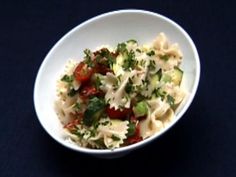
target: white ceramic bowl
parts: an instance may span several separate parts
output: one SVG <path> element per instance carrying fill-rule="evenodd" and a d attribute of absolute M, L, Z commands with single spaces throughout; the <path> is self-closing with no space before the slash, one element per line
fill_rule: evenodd
<path fill-rule="evenodd" d="M 34 103 L 37 115 L 40 122 L 48 134 L 61 144 L 73 150 L 101 157 L 113 157 L 123 155 L 156 139 L 176 123 L 183 115 L 189 107 L 194 97 L 198 86 L 200 74 L 200 66 L 199 57 L 195 45 L 187 33 L 177 24 L 168 18 L 158 14 L 141 10 L 120 10 L 103 14 L 93 18 L 79 25 L 70 31 L 56 43 L 54 47 L 49 52 L 41 65 L 36 78 L 34 90 Z M 56 99 L 56 81 L 63 71 L 65 64 L 70 58 L 74 58 L 78 59 L 83 57 L 83 50 L 86 48 L 94 49 L 98 46 L 108 44 L 115 47 L 117 43 L 125 41 L 129 39 L 135 39 L 141 44 L 153 41 L 153 40 L 160 32 L 164 32 L 170 40 L 170 41 L 179 43 L 179 44 L 184 55 L 181 67 L 184 71 L 183 86 L 188 92 L 189 94 L 179 108 L 177 112 L 175 120 L 168 126 L 155 135 L 147 139 L 135 144 L 113 150 L 99 150 L 83 148 L 66 142 L 61 123 L 59 121 L 54 109 L 54 103 Z"/>

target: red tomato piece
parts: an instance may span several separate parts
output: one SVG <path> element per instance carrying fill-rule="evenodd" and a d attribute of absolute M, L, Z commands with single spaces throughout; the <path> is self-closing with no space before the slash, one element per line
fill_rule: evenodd
<path fill-rule="evenodd" d="M 95 71 L 96 73 L 100 73 L 100 74 L 104 75 L 108 72 L 113 72 L 110 68 L 104 65 L 98 64 L 97 63 Z"/>
<path fill-rule="evenodd" d="M 64 128 L 66 128 L 70 131 L 76 131 L 76 125 L 80 124 L 80 119 L 74 119 L 74 120 L 65 125 Z"/>
<path fill-rule="evenodd" d="M 89 81 L 93 73 L 94 72 L 92 68 L 88 67 L 87 64 L 86 64 L 83 62 L 81 62 L 76 68 L 74 72 L 74 75 L 77 81 L 83 83 Z"/>
<path fill-rule="evenodd" d="M 107 107 L 106 110 L 106 112 L 111 119 L 124 119 L 129 115 L 132 113 L 132 109 L 128 108 L 124 108 L 123 110 L 116 110 L 113 108 L 111 108 Z"/>
<path fill-rule="evenodd" d="M 128 137 L 127 142 L 128 144 L 132 144 L 142 141 L 143 139 L 140 135 L 140 127 L 139 123 L 136 127 L 135 134 L 132 136 Z"/>
<path fill-rule="evenodd" d="M 81 91 L 80 94 L 81 97 L 84 98 L 89 98 L 87 97 L 92 96 L 98 94 L 98 93 L 97 89 L 93 86 L 89 85 L 85 86 L 84 86 Z"/>

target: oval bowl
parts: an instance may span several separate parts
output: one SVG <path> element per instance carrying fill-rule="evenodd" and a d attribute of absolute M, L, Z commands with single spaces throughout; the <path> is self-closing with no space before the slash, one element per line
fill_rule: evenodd
<path fill-rule="evenodd" d="M 188 34 L 177 24 L 168 18 L 156 13 L 142 10 L 132 10 L 120 10 L 107 13 L 97 16 L 77 26 L 61 38 L 53 47 L 49 52 L 43 61 L 39 69 L 36 79 L 34 89 L 34 105 L 39 120 L 44 129 L 51 137 L 64 146 L 70 149 L 83 153 L 85 153 L 99 157 L 110 158 L 121 156 L 133 150 L 143 146 L 158 138 L 161 135 L 173 126 L 183 115 L 189 107 L 196 93 L 200 76 L 200 65 L 198 53 L 192 40 Z M 113 46 L 117 45 L 117 43 L 125 41 L 129 39 L 135 39 L 141 44 L 151 42 L 160 32 L 164 32 L 171 42 L 176 42 L 179 44 L 184 56 L 181 66 L 184 72 L 184 77 L 182 83 L 182 85 L 188 94 L 177 110 L 175 119 L 166 127 L 154 135 L 138 143 L 124 147 L 119 148 L 112 150 L 103 150 L 91 149 L 80 147 L 65 140 L 65 135 L 63 132 L 63 127 L 58 118 L 54 108 L 54 103 L 56 99 L 56 82 L 63 71 L 66 63 L 69 59 L 73 58 L 78 60 L 83 58 L 83 50 L 86 48 L 93 50 L 97 47 L 106 44 Z"/>

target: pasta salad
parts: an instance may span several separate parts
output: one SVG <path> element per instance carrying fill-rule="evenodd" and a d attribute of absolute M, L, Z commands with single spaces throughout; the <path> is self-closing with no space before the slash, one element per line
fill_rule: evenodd
<path fill-rule="evenodd" d="M 58 98 L 55 105 L 58 116 L 70 141 L 77 144 L 82 147 L 97 149 L 112 149 L 121 147 L 136 143 L 151 136 L 165 127 L 174 119 L 176 109 L 183 99 L 185 95 L 184 90 L 180 87 L 183 75 L 180 65 L 182 61 L 182 53 L 177 43 L 170 43 L 164 33 L 160 33 L 151 44 L 145 45 L 140 45 L 137 41 L 132 39 L 118 44 L 114 49 L 109 46 L 103 46 L 94 51 L 87 49 L 84 50 L 84 57 L 82 61 L 71 60 L 66 64 L 64 73 L 57 83 L 57 90 Z"/>

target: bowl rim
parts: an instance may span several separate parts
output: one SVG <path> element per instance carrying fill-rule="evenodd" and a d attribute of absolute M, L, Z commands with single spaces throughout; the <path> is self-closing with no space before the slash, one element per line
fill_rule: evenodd
<path fill-rule="evenodd" d="M 91 18 L 81 23 L 73 28 L 68 32 L 64 34 L 62 38 L 57 41 L 47 54 L 43 60 L 40 66 L 35 80 L 33 96 L 34 106 L 38 120 L 45 131 L 55 140 L 62 145 L 72 150 L 89 154 L 98 155 L 111 154 L 123 152 L 127 152 L 141 147 L 149 143 L 158 138 L 171 128 L 171 127 L 175 125 L 179 119 L 183 116 L 189 107 L 192 102 L 194 97 L 196 94 L 199 83 L 200 77 L 200 61 L 198 53 L 195 45 L 193 41 L 188 34 L 182 27 L 172 20 L 165 16 L 158 13 L 145 10 L 137 9 L 121 9 L 104 13 Z M 37 99 L 37 95 L 39 86 L 39 81 L 41 77 L 43 69 L 54 50 L 65 40 L 77 30 L 93 22 L 105 17 L 124 13 L 140 13 L 138 14 L 153 16 L 158 18 L 169 23 L 178 29 L 187 39 L 190 44 L 192 50 L 194 55 L 196 66 L 196 70 L 195 81 L 193 87 L 185 104 L 182 109 L 172 122 L 166 127 L 162 129 L 159 133 L 152 135 L 152 136 L 137 143 L 123 147 L 112 149 L 90 149 L 78 146 L 74 146 L 67 144 L 65 144 L 63 140 L 56 136 L 44 127 L 40 115 L 38 108 L 40 104 L 36 101 Z"/>

